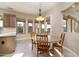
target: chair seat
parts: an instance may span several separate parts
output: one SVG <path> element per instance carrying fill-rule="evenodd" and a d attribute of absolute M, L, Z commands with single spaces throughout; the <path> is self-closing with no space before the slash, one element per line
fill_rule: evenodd
<path fill-rule="evenodd" d="M 57 43 L 53 43 L 54 46 L 58 47 L 62 47 L 62 45 Z"/>
<path fill-rule="evenodd" d="M 49 50 L 53 55 L 53 51 L 55 50 L 51 49 Z"/>
<path fill-rule="evenodd" d="M 41 50 L 48 50 L 49 48 L 49 46 L 45 45 L 39 45 L 38 49 Z"/>
<path fill-rule="evenodd" d="M 33 41 L 33 44 L 36 44 L 36 41 Z"/>

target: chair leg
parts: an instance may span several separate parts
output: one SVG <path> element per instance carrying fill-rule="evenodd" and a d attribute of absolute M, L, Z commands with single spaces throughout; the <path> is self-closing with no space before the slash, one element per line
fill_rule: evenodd
<path fill-rule="evenodd" d="M 32 41 L 32 51 L 33 49 L 33 39 Z"/>
<path fill-rule="evenodd" d="M 49 56 L 49 51 L 47 51 L 47 55 Z"/>
<path fill-rule="evenodd" d="M 32 44 L 32 51 L 33 49 L 33 42 Z"/>
<path fill-rule="evenodd" d="M 38 58 L 38 54 L 37 52 L 37 56 Z"/>
<path fill-rule="evenodd" d="M 32 51 L 33 49 L 33 44 L 32 46 Z"/>
<path fill-rule="evenodd" d="M 38 56 L 38 45 L 36 45 L 37 53 L 37 58 Z"/>
<path fill-rule="evenodd" d="M 37 58 L 38 56 L 38 50 L 37 52 Z"/>
<path fill-rule="evenodd" d="M 62 55 L 63 53 L 63 48 L 61 47 L 60 46 L 59 50 L 61 53 Z"/>
<path fill-rule="evenodd" d="M 54 53 L 54 44 L 53 46 L 53 55 Z"/>
<path fill-rule="evenodd" d="M 61 47 L 61 52 L 63 55 L 63 47 Z"/>

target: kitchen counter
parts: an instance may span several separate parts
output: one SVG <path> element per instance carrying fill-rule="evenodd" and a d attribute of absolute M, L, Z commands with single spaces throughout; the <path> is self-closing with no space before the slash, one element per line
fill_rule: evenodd
<path fill-rule="evenodd" d="M 16 36 L 16 32 L 8 32 L 4 33 L 0 33 L 0 37 L 11 36 Z"/>
<path fill-rule="evenodd" d="M 8 54 L 14 52 L 16 47 L 16 32 L 3 32 L 1 33 L 0 34 L 0 55 Z"/>

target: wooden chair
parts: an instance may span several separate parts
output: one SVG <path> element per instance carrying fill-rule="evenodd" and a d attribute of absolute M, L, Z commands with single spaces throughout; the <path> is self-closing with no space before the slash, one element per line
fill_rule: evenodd
<path fill-rule="evenodd" d="M 37 43 L 37 57 L 40 51 L 40 55 L 42 53 L 48 53 L 49 49 L 48 36 L 49 35 L 36 35 Z"/>
<path fill-rule="evenodd" d="M 35 32 L 31 32 L 31 37 L 32 45 L 32 49 L 33 51 L 33 46 L 37 44 L 36 43 L 35 37 L 36 33 Z"/>
<path fill-rule="evenodd" d="M 55 47 L 59 48 L 59 52 L 60 50 L 63 55 L 63 46 L 65 35 L 65 33 L 61 33 L 60 40 L 56 42 L 53 43 L 53 55 L 54 53 L 54 49 Z"/>

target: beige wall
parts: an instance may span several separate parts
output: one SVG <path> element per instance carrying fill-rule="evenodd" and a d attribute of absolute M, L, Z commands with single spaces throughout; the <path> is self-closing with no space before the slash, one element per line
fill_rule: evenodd
<path fill-rule="evenodd" d="M 51 10 L 51 13 L 49 10 L 49 13 L 46 13 L 46 16 L 50 16 L 50 20 L 51 26 L 52 27 L 51 30 L 50 34 L 51 36 L 51 40 L 56 40 L 59 36 L 60 33 L 63 32 L 64 28 L 63 30 L 63 16 L 61 11 L 57 8 L 56 9 L 56 5 L 55 8 Z"/>
<path fill-rule="evenodd" d="M 51 9 L 49 10 L 45 13 L 43 14 L 46 16 L 50 16 L 50 18 L 51 22 L 50 20 L 52 28 L 51 30 L 51 34 L 50 32 L 51 36 L 52 37 L 54 38 L 52 40 L 57 39 L 58 36 L 59 38 L 59 34 L 64 31 L 63 24 L 63 15 L 62 11 L 66 9 L 72 5 L 73 4 L 75 4 L 73 2 L 65 3 L 67 2 L 62 2 L 58 4 Z"/>

